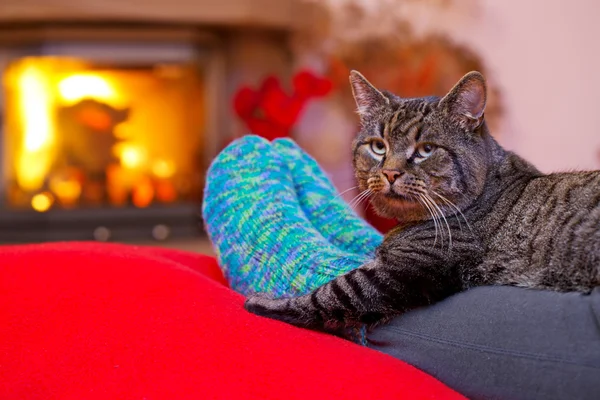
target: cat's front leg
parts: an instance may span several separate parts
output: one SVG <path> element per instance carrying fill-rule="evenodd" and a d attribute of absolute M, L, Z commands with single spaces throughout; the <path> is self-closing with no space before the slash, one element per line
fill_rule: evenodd
<path fill-rule="evenodd" d="M 267 294 L 259 293 L 247 297 L 244 307 L 254 314 L 278 320 L 302 327 L 317 329 L 324 324 L 324 320 L 320 316 L 318 309 L 308 306 L 309 296 L 304 296 L 292 298 L 273 298 Z"/>
<path fill-rule="evenodd" d="M 459 290 L 460 285 L 454 275 L 449 277 L 450 268 L 436 268 L 432 265 L 418 265 L 402 260 L 392 265 L 385 265 L 381 260 L 377 259 L 337 278 L 306 295 L 292 298 L 273 299 L 261 294 L 249 296 L 244 304 L 247 310 L 258 315 L 283 321 L 301 327 L 318 330 L 335 331 L 343 327 L 362 325 L 373 325 L 413 308 L 429 304 Z"/>
<path fill-rule="evenodd" d="M 311 329 L 333 331 L 341 327 L 365 323 L 372 324 L 382 318 L 388 309 L 382 296 L 383 290 L 379 294 L 377 289 L 371 286 L 377 274 L 378 261 L 374 261 L 337 278 L 306 295 L 297 297 L 285 298 L 274 298 L 265 294 L 249 295 L 245 303 L 245 308 L 254 314 L 286 322 L 294 325 Z"/>

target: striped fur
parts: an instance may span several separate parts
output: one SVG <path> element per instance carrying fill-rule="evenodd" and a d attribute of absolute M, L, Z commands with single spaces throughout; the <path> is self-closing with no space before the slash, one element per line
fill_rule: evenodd
<path fill-rule="evenodd" d="M 600 284 L 600 171 L 543 174 L 522 158 L 501 148 L 490 134 L 483 119 L 485 104 L 485 82 L 479 73 L 469 73 L 443 98 L 403 99 L 373 87 L 359 73 L 353 73 L 351 79 L 360 114 L 362 128 L 354 143 L 354 165 L 359 186 L 369 197 L 377 211 L 385 216 L 398 218 L 404 224 L 387 235 L 374 260 L 320 287 L 308 295 L 293 298 L 273 299 L 259 295 L 248 298 L 246 308 L 255 313 L 312 329 L 335 331 L 342 327 L 376 324 L 413 308 L 433 303 L 450 295 L 477 285 L 512 285 L 530 288 L 587 292 Z"/>

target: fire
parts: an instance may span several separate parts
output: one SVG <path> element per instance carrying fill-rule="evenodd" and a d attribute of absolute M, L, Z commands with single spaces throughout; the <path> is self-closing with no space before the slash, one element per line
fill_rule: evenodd
<path fill-rule="evenodd" d="M 154 162 L 152 166 L 152 171 L 155 176 L 159 178 L 165 179 L 170 178 L 176 173 L 176 167 L 173 161 L 159 159 Z"/>
<path fill-rule="evenodd" d="M 193 189 L 180 183 L 188 182 L 195 166 L 200 140 L 193 132 L 202 132 L 202 102 L 198 96 L 202 88 L 195 69 L 188 66 L 171 66 L 177 74 L 157 74 L 153 66 L 132 69 L 94 65 L 84 60 L 67 57 L 44 57 L 23 57 L 9 64 L 3 85 L 6 92 L 5 133 L 2 145 L 7 166 L 4 179 L 9 187 L 6 191 L 11 206 L 31 208 L 41 213 L 54 208 L 70 208 L 82 206 L 128 206 L 147 207 L 157 202 L 170 203 L 190 194 Z"/>
<path fill-rule="evenodd" d="M 128 143 L 123 143 L 116 146 L 115 152 L 116 152 L 120 160 L 122 166 L 127 169 L 138 169 L 146 163 L 146 158 L 144 150 L 138 146 L 134 144 Z"/>
<path fill-rule="evenodd" d="M 25 133 L 24 136 L 24 147 L 27 152 L 35 152 L 40 150 L 50 143 L 52 135 L 52 118 L 50 114 L 49 109 L 52 104 L 47 87 L 48 83 L 43 72 L 34 66 L 27 66 L 21 75 L 19 85 L 21 95 L 20 108 L 22 111 L 22 121 Z"/>
<path fill-rule="evenodd" d="M 55 158 L 55 152 L 53 148 L 56 134 L 55 129 L 54 107 L 58 104 L 69 104 L 88 98 L 117 103 L 122 101 L 109 79 L 98 74 L 86 73 L 72 74 L 60 80 L 60 76 L 51 72 L 51 65 L 45 64 L 34 58 L 23 58 L 9 76 L 13 79 L 18 95 L 18 110 L 23 133 L 19 154 L 16 161 L 16 176 L 19 186 L 28 191 L 34 191 L 41 188 Z"/>
<path fill-rule="evenodd" d="M 51 111 L 53 104 L 49 88 L 49 83 L 44 70 L 31 63 L 25 63 L 20 73 L 16 74 L 16 85 L 19 91 L 19 96 L 18 100 L 21 124 L 23 131 L 21 149 L 17 157 L 17 169 L 16 178 L 20 186 L 27 190 L 33 191 L 40 188 L 53 160 L 49 151 L 54 137 L 53 127 L 54 123 Z"/>
<path fill-rule="evenodd" d="M 55 193 L 57 198 L 61 205 L 68 207 L 73 207 L 80 198 L 82 189 L 81 184 L 78 180 L 71 177 L 53 177 L 49 182 L 49 187 L 52 192 Z"/>
<path fill-rule="evenodd" d="M 69 76 L 61 80 L 58 84 L 58 91 L 62 100 L 70 103 L 74 103 L 86 98 L 93 98 L 108 102 L 113 102 L 119 97 L 112 84 L 105 78 L 96 74 L 84 73 Z"/>

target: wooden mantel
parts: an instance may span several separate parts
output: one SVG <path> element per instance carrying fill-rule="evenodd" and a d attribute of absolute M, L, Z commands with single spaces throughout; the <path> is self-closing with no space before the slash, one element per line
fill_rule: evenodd
<path fill-rule="evenodd" d="M 34 22 L 38 23 L 75 22 L 118 22 L 198 24 L 216 26 L 252 26 L 277 29 L 289 29 L 297 23 L 301 0 L 0 0 L 0 25 L 7 24 Z"/>

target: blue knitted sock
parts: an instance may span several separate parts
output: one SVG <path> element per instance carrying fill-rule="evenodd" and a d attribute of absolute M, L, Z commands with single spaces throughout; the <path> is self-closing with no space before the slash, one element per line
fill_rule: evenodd
<path fill-rule="evenodd" d="M 309 220 L 300 206 L 292 174 L 285 157 L 281 157 L 269 142 L 256 136 L 246 136 L 232 143 L 218 155 L 209 168 L 203 203 L 203 216 L 208 233 L 217 253 L 221 266 L 233 289 L 241 293 L 267 292 L 276 296 L 305 294 L 338 276 L 360 266 L 369 259 L 367 252 L 356 254 L 344 251 L 332 244 Z"/>
<path fill-rule="evenodd" d="M 291 172 L 300 206 L 314 227 L 332 244 L 345 251 L 357 254 L 365 254 L 371 257 L 381 243 L 384 236 L 354 212 L 350 206 L 342 199 L 334 186 L 315 160 L 303 150 L 292 140 L 287 138 L 274 140 L 273 146 L 279 155 L 283 157 Z"/>

